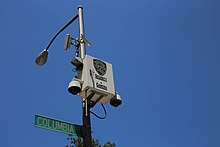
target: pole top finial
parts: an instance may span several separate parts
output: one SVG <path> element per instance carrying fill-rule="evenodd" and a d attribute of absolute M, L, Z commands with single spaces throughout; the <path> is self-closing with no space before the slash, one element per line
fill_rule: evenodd
<path fill-rule="evenodd" d="M 83 7 L 84 6 L 80 5 L 79 4 L 78 9 L 81 8 L 83 9 Z"/>

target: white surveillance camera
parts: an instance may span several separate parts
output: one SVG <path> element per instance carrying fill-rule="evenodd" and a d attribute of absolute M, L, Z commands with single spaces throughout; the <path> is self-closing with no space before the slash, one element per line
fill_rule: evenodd
<path fill-rule="evenodd" d="M 115 96 L 110 100 L 110 104 L 115 107 L 117 107 L 122 104 L 122 101 L 120 95 L 116 92 Z"/>
<path fill-rule="evenodd" d="M 81 84 L 79 80 L 75 78 L 69 83 L 68 90 L 71 94 L 75 95 L 79 93 L 80 93 L 82 88 L 81 89 Z"/>

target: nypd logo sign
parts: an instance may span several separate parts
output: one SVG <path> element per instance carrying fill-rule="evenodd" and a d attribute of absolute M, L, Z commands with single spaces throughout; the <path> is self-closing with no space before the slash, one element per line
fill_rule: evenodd
<path fill-rule="evenodd" d="M 104 76 L 107 70 L 107 66 L 106 63 L 98 59 L 93 59 L 93 64 L 95 68 L 95 69 L 100 76 Z"/>

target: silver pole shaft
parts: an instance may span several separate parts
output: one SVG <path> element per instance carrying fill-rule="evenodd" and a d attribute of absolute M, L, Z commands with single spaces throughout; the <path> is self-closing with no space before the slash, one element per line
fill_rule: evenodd
<path fill-rule="evenodd" d="M 80 54 L 82 59 L 86 58 L 85 57 L 86 52 L 85 43 L 83 40 L 82 35 L 85 36 L 84 33 L 84 29 L 83 14 L 83 8 L 80 4 L 80 6 L 78 6 L 78 10 L 79 20 L 79 26 L 80 40 Z"/>
<path fill-rule="evenodd" d="M 83 141 L 84 147 L 92 147 L 92 143 L 91 128 L 90 113 L 90 109 L 88 105 L 88 103 L 87 94 L 86 95 L 84 99 L 83 97 Z M 84 59 L 86 54 L 85 42 L 84 41 L 82 35 L 85 36 L 84 33 L 83 15 L 83 8 L 80 4 L 80 6 L 78 6 L 79 24 L 80 43 L 80 55 L 82 59 Z M 77 73 L 80 75 L 82 75 L 82 73 Z M 79 78 L 82 79 L 82 77 Z M 86 90 L 86 94 L 87 92 Z"/>

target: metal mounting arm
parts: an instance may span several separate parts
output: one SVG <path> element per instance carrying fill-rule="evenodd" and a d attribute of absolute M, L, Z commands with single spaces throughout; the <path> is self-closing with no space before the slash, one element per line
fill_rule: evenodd
<path fill-rule="evenodd" d="M 61 32 L 65 30 L 69 25 L 79 17 L 78 13 L 77 15 L 72 18 L 64 27 L 60 29 L 57 33 L 52 39 L 49 43 L 47 47 L 39 54 L 35 60 L 35 63 L 40 66 L 44 65 L 46 63 L 48 56 L 48 51 L 50 47 L 53 42 Z"/>
<path fill-rule="evenodd" d="M 73 23 L 71 22 L 73 22 L 80 16 L 78 14 L 72 18 L 63 28 L 62 27 L 58 33 L 57 31 L 57 33 L 52 39 L 48 45 L 46 49 L 47 51 L 51 45 L 58 35 L 64 30 L 71 24 Z"/>

